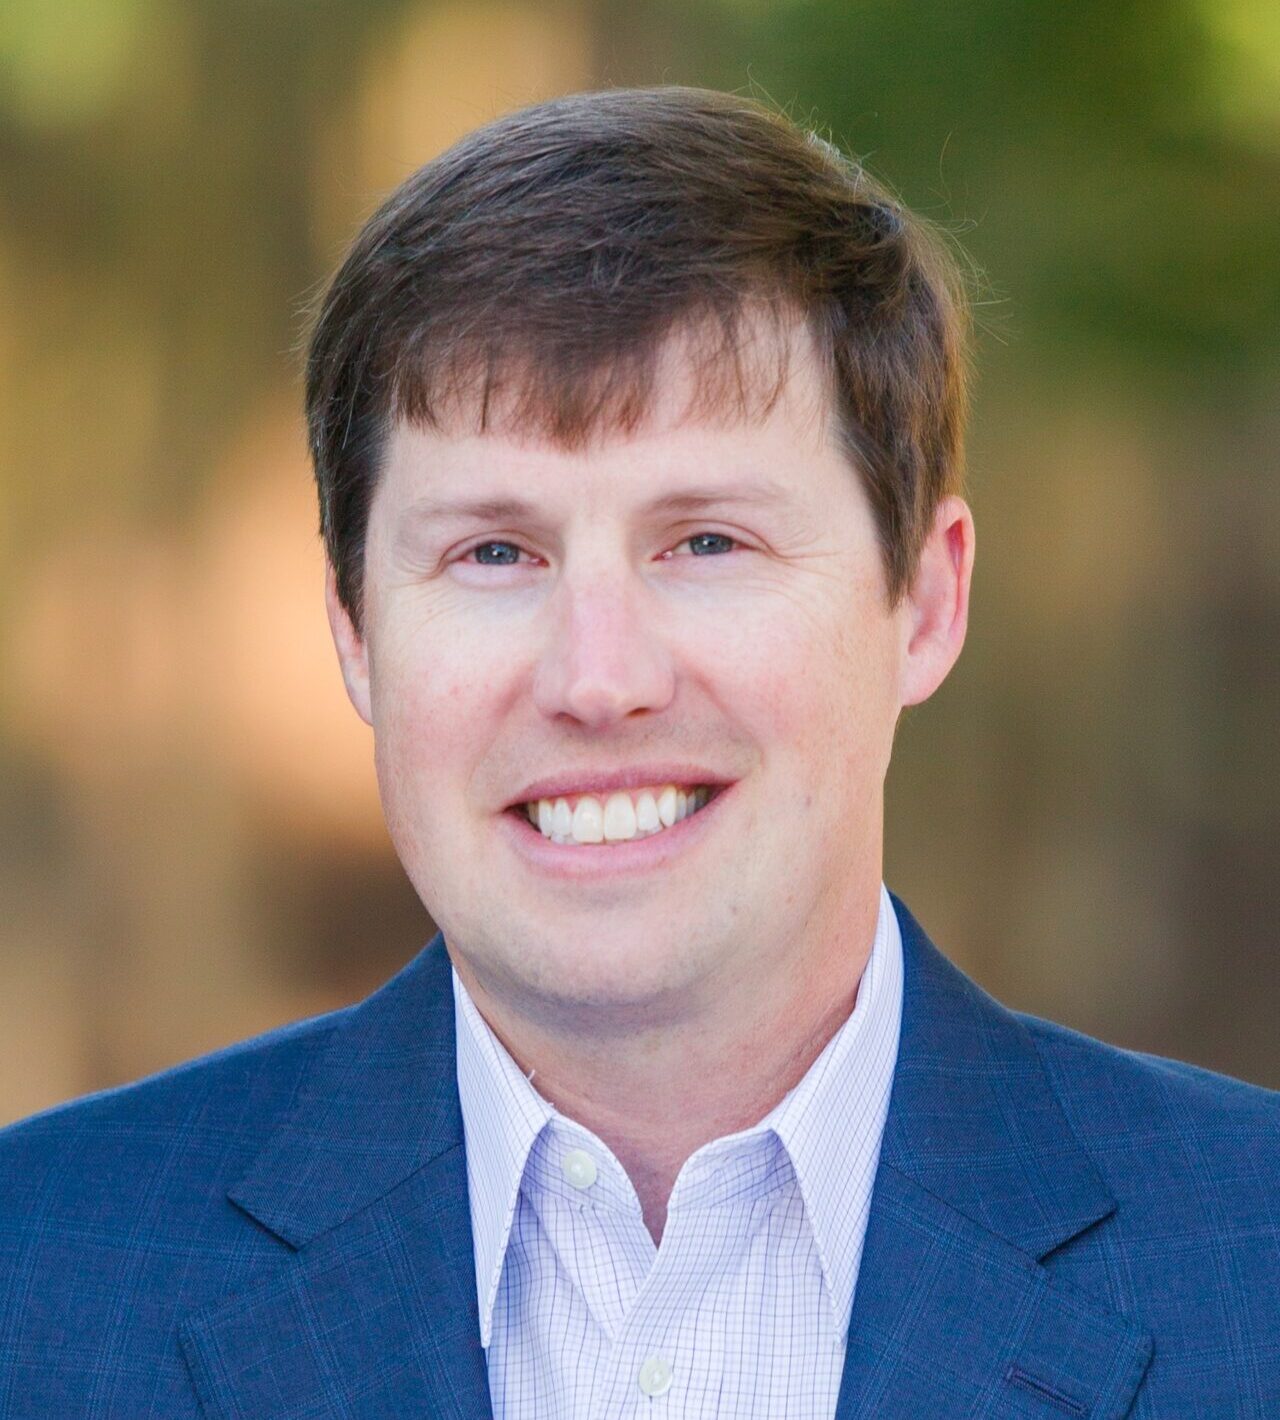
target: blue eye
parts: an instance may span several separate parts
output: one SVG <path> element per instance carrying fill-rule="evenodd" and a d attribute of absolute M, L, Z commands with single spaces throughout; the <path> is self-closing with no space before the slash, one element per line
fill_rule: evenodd
<path fill-rule="evenodd" d="M 471 553 L 481 565 L 495 566 L 512 565 L 518 564 L 519 550 L 514 543 L 499 541 L 491 541 L 477 545 L 471 549 Z M 495 560 L 491 560 L 481 555 L 490 549 L 503 549 L 510 553 L 510 557 L 502 557 Z"/>
<path fill-rule="evenodd" d="M 736 545 L 737 540 L 727 535 L 715 533 L 701 533 L 686 539 L 693 550 L 693 555 L 698 556 L 718 550 L 728 551 L 730 545 Z M 720 549 L 709 548 L 704 545 L 709 542 L 727 545 Z M 699 544 L 703 545 L 699 552 Z"/>

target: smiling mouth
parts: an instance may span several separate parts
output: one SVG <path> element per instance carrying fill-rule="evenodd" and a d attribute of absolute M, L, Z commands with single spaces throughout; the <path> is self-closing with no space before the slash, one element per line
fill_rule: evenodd
<path fill-rule="evenodd" d="M 512 805 L 507 811 L 531 824 L 545 839 L 568 846 L 616 844 L 659 835 L 696 813 L 722 792 L 726 785 L 686 785 L 664 784 L 601 795 L 591 794 L 571 795 Z"/>

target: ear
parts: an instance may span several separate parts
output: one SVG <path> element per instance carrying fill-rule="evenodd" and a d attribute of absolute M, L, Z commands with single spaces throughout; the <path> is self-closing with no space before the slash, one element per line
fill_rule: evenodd
<path fill-rule="evenodd" d="M 967 504 L 958 496 L 948 496 L 940 502 L 922 550 L 916 574 L 900 608 L 903 621 L 903 652 L 900 664 L 900 702 L 903 707 L 921 703 L 932 695 L 948 674 L 959 655 L 965 639 L 975 544 L 973 519 Z"/>
<path fill-rule="evenodd" d="M 325 599 L 327 615 L 348 696 L 357 712 L 366 723 L 372 725 L 372 719 L 367 645 L 354 625 L 338 594 L 336 574 L 331 563 L 326 563 Z"/>

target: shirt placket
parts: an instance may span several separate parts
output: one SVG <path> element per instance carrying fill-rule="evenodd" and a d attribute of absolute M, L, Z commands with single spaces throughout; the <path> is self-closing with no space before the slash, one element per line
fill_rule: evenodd
<path fill-rule="evenodd" d="M 654 1420 L 704 1420 L 707 1398 L 720 1390 L 716 1367 L 723 1363 L 723 1351 L 700 1353 L 694 1339 L 693 1316 L 708 1293 L 720 1294 L 733 1285 L 749 1238 L 751 1221 L 762 1200 L 745 1187 L 733 1198 L 734 1179 L 745 1180 L 753 1172 L 750 1157 L 754 1152 L 758 1178 L 760 1157 L 770 1147 L 761 1139 L 756 1149 L 698 1161 L 693 1175 L 682 1180 L 672 1198 L 661 1246 L 611 1342 L 610 1383 L 595 1400 L 600 1415 L 650 1417 Z"/>

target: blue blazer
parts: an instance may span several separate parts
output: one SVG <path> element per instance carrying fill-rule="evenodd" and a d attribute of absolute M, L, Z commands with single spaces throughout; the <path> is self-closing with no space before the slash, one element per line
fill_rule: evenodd
<path fill-rule="evenodd" d="M 421 1417 L 477 1420 L 490 1415 L 484 1352 L 480 1345 L 448 960 L 439 935 L 401 972 L 362 1004 L 291 1026 L 131 1086 L 75 1101 L 0 1132 L 0 1416 L 107 1420 L 299 1420 Z M 848 1341 L 838 1420 L 1086 1420 L 1276 1420 L 1280 1415 L 1280 1095 L 1178 1062 L 1130 1053 L 1003 1007 L 947 962 L 898 901 L 906 969 L 901 1044 Z"/>

